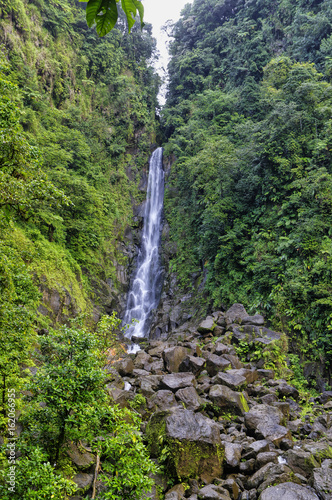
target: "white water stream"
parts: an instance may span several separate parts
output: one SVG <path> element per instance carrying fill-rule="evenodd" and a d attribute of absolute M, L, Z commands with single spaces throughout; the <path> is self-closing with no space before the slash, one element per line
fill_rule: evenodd
<path fill-rule="evenodd" d="M 162 162 L 162 148 L 158 148 L 152 154 L 149 165 L 149 170 L 148 185 L 141 244 L 137 260 L 137 265 L 133 280 L 128 294 L 126 311 L 123 322 L 129 326 L 125 333 L 126 338 L 139 337 L 146 337 L 149 332 L 152 312 L 158 305 L 160 298 L 162 271 L 160 263 L 159 250 L 162 222 L 163 199 L 164 193 L 164 174 Z"/>

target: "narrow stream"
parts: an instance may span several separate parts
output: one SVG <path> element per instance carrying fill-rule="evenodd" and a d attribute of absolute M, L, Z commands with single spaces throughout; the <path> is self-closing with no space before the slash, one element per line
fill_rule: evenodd
<path fill-rule="evenodd" d="M 164 190 L 163 152 L 162 148 L 157 148 L 153 153 L 150 159 L 147 195 L 144 217 L 144 221 L 141 244 L 137 260 L 137 265 L 128 295 L 126 311 L 123 323 L 130 325 L 125 334 L 127 338 L 148 336 L 152 317 L 152 312 L 158 305 L 160 298 L 162 282 L 162 273 L 159 252 L 162 224 L 162 215 Z"/>

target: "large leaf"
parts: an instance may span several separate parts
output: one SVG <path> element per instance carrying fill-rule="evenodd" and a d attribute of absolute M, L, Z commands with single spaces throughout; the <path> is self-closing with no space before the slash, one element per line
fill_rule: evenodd
<path fill-rule="evenodd" d="M 86 18 L 88 26 L 90 27 L 95 23 L 97 14 L 99 13 L 103 0 L 89 0 L 86 9 Z"/>
<path fill-rule="evenodd" d="M 104 36 L 115 26 L 118 16 L 116 3 L 120 0 L 88 0 L 86 11 L 87 26 L 92 27 L 95 22 L 98 36 Z M 144 25 L 143 19 L 144 13 L 144 8 L 142 2 L 138 0 L 121 0 L 122 8 L 127 18 L 129 33 L 135 22 L 135 18 L 138 12 L 140 19 L 141 29 Z M 87 0 L 78 0 L 82 2 Z"/>
<path fill-rule="evenodd" d="M 121 2 L 122 8 L 126 15 L 127 19 L 129 32 L 131 31 L 131 29 L 135 22 L 135 17 L 137 13 L 137 10 L 133 0 L 121 0 Z"/>
<path fill-rule="evenodd" d="M 97 32 L 100 37 L 105 36 L 108 32 L 112 30 L 116 23 L 118 18 L 118 13 L 116 4 L 116 0 L 102 0 L 102 5 L 100 11 L 96 17 L 96 28 Z"/>
<path fill-rule="evenodd" d="M 144 26 L 144 20 L 143 22 L 144 14 L 144 7 L 141 1 L 139 0 L 133 0 L 133 2 L 135 5 L 139 13 L 141 25 L 141 30 Z"/>

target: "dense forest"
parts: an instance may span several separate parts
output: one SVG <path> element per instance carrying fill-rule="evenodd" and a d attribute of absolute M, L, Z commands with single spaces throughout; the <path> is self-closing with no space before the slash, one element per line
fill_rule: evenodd
<path fill-rule="evenodd" d="M 185 288 L 190 289 L 199 275 L 206 277 L 207 301 L 217 307 L 226 307 L 235 302 L 241 302 L 253 312 L 259 311 L 269 318 L 274 327 L 289 334 L 293 340 L 293 348 L 303 355 L 326 363 L 327 372 L 331 374 L 331 352 L 332 308 L 331 296 L 332 248 L 331 106 L 332 32 L 332 4 L 330 0 L 228 1 L 208 0 L 187 5 L 173 29 L 167 103 L 163 111 L 163 123 L 167 140 L 166 151 L 176 157 L 166 197 L 167 217 L 171 227 L 171 237 L 178 245 L 171 263 Z"/>
<path fill-rule="evenodd" d="M 179 483 L 169 499 L 198 498 L 194 489 L 212 481 L 201 476 L 192 439 L 170 441 L 160 410 L 172 407 L 189 412 L 200 430 L 203 422 L 219 437 L 203 449 L 203 463 L 211 454 L 221 478 L 223 459 L 227 473 L 241 470 L 240 462 L 232 470 L 219 436 L 233 422 L 243 434 L 246 447 L 254 433 L 243 417 L 256 402 L 289 406 L 277 425 L 299 420 L 297 438 L 316 440 L 330 419 L 309 405 L 331 404 L 332 392 L 320 399 L 317 391 L 330 391 L 332 371 L 332 165 L 332 0 L 195 0 L 184 8 L 180 19 L 172 26 L 167 101 L 161 110 L 157 97 L 161 82 L 153 66 L 158 54 L 151 26 L 135 24 L 132 15 L 143 13 L 139 0 L 124 0 L 115 26 L 116 1 L 89 1 L 88 8 L 77 0 L 0 0 L 0 500 L 80 499 L 117 500 L 163 499 L 167 489 Z M 160 339 L 135 355 L 127 353 L 121 339 L 121 314 L 139 243 L 150 153 L 158 146 L 163 146 L 167 174 L 162 255 L 165 269 L 164 296 L 173 295 L 165 310 L 171 318 L 173 305 L 186 307 L 188 296 L 187 330 L 174 331 L 165 345 Z M 277 332 L 260 347 L 248 338 L 232 346 L 232 333 L 241 331 L 241 320 L 249 321 L 249 330 L 264 324 Z M 226 390 L 260 384 L 228 401 L 226 411 L 213 396 L 215 378 Z M 245 450 L 239 487 L 248 500 L 245 474 L 253 474 L 253 451 Z M 289 429 L 270 449 L 292 449 Z M 312 469 L 331 456 L 331 449 L 309 456 Z M 176 374 L 191 382 L 173 387 L 161 379 Z M 284 480 L 304 485 L 302 469 L 297 479 L 289 469 Z M 243 371 L 232 386 L 226 370 Z M 197 326 L 206 312 L 211 329 Z M 250 499 L 266 498 L 256 488 Z M 187 470 L 185 454 L 194 469 Z M 102 27 L 102 15 L 109 25 Z M 153 486 L 150 498 L 145 494 Z"/>

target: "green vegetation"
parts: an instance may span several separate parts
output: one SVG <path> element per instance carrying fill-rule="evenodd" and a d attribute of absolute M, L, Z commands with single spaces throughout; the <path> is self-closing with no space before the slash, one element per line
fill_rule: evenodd
<path fill-rule="evenodd" d="M 166 215 L 170 225 L 170 235 L 177 249 L 171 260 L 171 269 L 175 271 L 183 288 L 191 290 L 199 275 L 207 276 L 205 291 L 214 307 L 227 307 L 235 302 L 241 302 L 252 312 L 260 312 L 273 321 L 273 327 L 291 336 L 293 348 L 301 356 L 326 362 L 326 376 L 331 377 L 331 349 L 332 313 L 331 290 L 332 260 L 332 223 L 331 116 L 331 65 L 332 5 L 330 0 L 303 2 L 297 0 L 223 3 L 216 0 L 206 0 L 188 5 L 173 29 L 173 41 L 171 46 L 170 83 L 167 104 L 163 111 L 163 122 L 167 139 L 166 153 L 175 155 L 176 161 L 172 169 L 169 188 L 166 194 Z"/>

